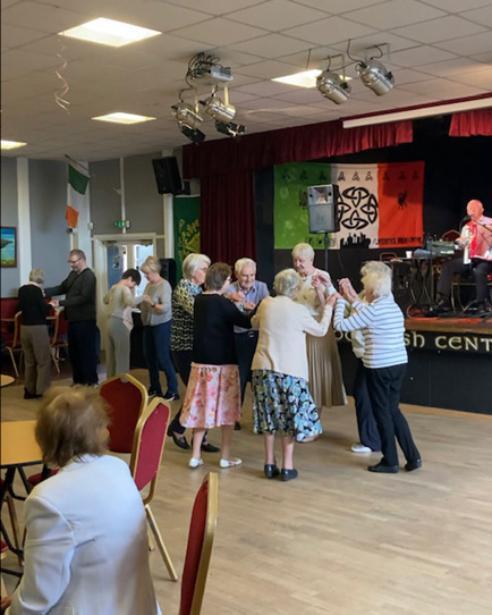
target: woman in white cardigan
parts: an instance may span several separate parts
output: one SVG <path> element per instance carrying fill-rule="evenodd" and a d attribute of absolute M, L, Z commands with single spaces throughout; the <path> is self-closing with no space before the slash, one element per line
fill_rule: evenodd
<path fill-rule="evenodd" d="M 59 464 L 60 471 L 34 488 L 25 503 L 26 530 L 24 576 L 10 601 L 9 615 L 133 615 L 137 613 L 156 615 L 161 612 L 157 603 L 149 568 L 145 512 L 140 495 L 125 463 L 120 459 L 104 454 L 108 437 L 107 427 L 109 420 L 103 401 L 93 389 L 78 387 L 59 387 L 48 390 L 36 424 L 36 437 L 41 448 L 44 461 Z"/>
<path fill-rule="evenodd" d="M 311 315 L 307 307 L 294 301 L 302 283 L 301 277 L 291 268 L 276 274 L 274 286 L 277 296 L 264 298 L 252 320 L 252 327 L 259 329 L 259 338 L 252 364 L 255 432 L 265 434 L 265 457 L 264 474 L 269 479 L 278 476 L 285 481 L 296 478 L 298 474 L 293 462 L 294 441 L 306 442 L 316 438 L 322 430 L 318 412 L 308 387 L 308 367 L 306 351 L 306 335 L 325 336 L 330 322 L 334 297 L 324 298 L 322 285 L 315 282 L 323 307 L 320 322 Z M 275 460 L 275 435 L 278 431 L 282 434 L 282 464 L 280 472 Z"/>

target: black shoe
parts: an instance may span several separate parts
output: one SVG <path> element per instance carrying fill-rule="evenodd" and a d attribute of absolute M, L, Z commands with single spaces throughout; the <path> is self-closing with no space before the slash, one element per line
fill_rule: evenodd
<path fill-rule="evenodd" d="M 172 438 L 175 445 L 180 448 L 184 450 L 187 450 L 191 448 L 189 443 L 187 442 L 186 437 L 182 434 L 178 434 L 168 429 L 167 435 Z"/>
<path fill-rule="evenodd" d="M 168 401 L 179 400 L 180 398 L 178 393 L 174 393 L 167 391 L 163 396 L 164 399 Z"/>
<path fill-rule="evenodd" d="M 239 421 L 236 421 L 234 425 L 234 430 L 237 431 L 241 430 L 241 425 Z"/>
<path fill-rule="evenodd" d="M 298 477 L 298 471 L 295 469 L 286 469 L 282 468 L 280 472 L 280 477 L 283 482 L 295 479 Z"/>
<path fill-rule="evenodd" d="M 154 389 L 151 387 L 148 388 L 148 393 L 149 397 L 152 397 L 157 396 L 161 397 L 163 396 L 161 391 L 158 391 Z"/>
<path fill-rule="evenodd" d="M 42 395 L 41 394 L 31 393 L 27 390 L 25 388 L 24 393 L 24 399 L 38 399 L 42 397 Z"/>
<path fill-rule="evenodd" d="M 409 472 L 412 471 L 416 470 L 422 467 L 422 461 L 420 458 L 413 461 L 409 461 L 404 465 L 405 470 Z"/>
<path fill-rule="evenodd" d="M 382 462 L 382 461 L 377 464 L 369 466 L 367 467 L 368 471 L 378 473 L 398 473 L 399 471 L 399 466 L 397 465 L 388 465 Z"/>
<path fill-rule="evenodd" d="M 202 442 L 201 449 L 201 451 L 206 452 L 212 453 L 216 453 L 220 451 L 220 448 L 208 442 Z"/>
<path fill-rule="evenodd" d="M 280 472 L 278 467 L 274 464 L 265 464 L 264 467 L 264 473 L 266 478 L 271 479 L 275 477 L 279 476 Z"/>

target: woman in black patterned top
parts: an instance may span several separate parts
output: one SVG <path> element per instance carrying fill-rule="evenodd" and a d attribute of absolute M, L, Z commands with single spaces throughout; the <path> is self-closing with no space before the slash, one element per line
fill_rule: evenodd
<path fill-rule="evenodd" d="M 188 383 L 192 360 L 193 338 L 193 314 L 195 297 L 202 293 L 202 286 L 205 280 L 206 273 L 210 264 L 210 258 L 203 254 L 191 253 L 183 261 L 183 277 L 179 282 L 173 292 L 172 301 L 173 322 L 171 333 L 171 348 L 176 369 L 186 387 Z M 189 445 L 184 435 L 185 429 L 180 423 L 181 407 L 169 427 L 168 433 L 178 447 L 188 449 Z M 210 444 L 205 437 L 201 449 L 208 452 L 218 452 L 218 448 Z"/>

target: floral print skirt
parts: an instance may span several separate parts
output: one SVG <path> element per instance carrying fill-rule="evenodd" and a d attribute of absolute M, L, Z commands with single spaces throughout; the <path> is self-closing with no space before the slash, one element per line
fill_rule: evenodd
<path fill-rule="evenodd" d="M 180 419 L 182 425 L 189 428 L 208 429 L 225 425 L 231 425 L 240 420 L 241 407 L 240 398 L 239 369 L 237 365 L 211 365 L 192 363 L 191 370 Z"/>
<path fill-rule="evenodd" d="M 318 436 L 323 432 L 320 418 L 306 381 L 302 378 L 266 370 L 252 370 L 254 431 L 258 433 L 266 432 L 271 433 L 280 432 L 295 437 L 297 441 L 301 442 L 308 438 Z"/>

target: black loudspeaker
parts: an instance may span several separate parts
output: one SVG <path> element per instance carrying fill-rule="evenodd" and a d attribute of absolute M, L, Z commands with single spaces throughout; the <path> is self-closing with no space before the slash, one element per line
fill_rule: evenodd
<path fill-rule="evenodd" d="M 329 185 L 312 186 L 308 187 L 307 194 L 309 221 L 309 233 L 331 233 L 340 231 L 340 225 L 338 213 L 338 202 L 339 192 L 337 184 L 327 184 Z"/>
<path fill-rule="evenodd" d="M 160 275 L 169 282 L 172 288 L 174 289 L 176 285 L 177 280 L 176 279 L 177 275 L 176 267 L 176 263 L 174 259 L 158 258 L 161 266 L 161 270 Z"/>
<path fill-rule="evenodd" d="M 159 194 L 170 194 L 177 195 L 182 193 L 182 183 L 176 159 L 175 157 L 165 157 L 158 159 L 153 159 L 152 161 L 157 187 Z"/>

